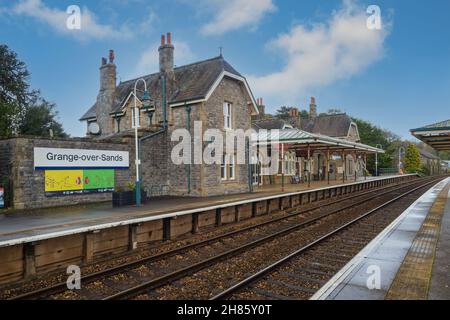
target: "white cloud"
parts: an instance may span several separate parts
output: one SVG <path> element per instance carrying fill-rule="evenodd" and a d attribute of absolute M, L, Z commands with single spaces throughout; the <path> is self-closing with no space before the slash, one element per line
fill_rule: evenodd
<path fill-rule="evenodd" d="M 138 63 L 131 77 L 138 76 L 142 76 L 143 74 L 147 74 L 159 71 L 159 51 L 158 53 L 159 44 L 154 44 L 145 49 L 144 52 L 139 59 Z M 175 64 L 180 66 L 192 62 L 195 58 L 195 56 L 188 44 L 182 41 L 174 41 L 173 44 L 175 48 L 174 55 L 174 60 Z"/>
<path fill-rule="evenodd" d="M 215 13 L 212 20 L 203 26 L 201 30 L 202 34 L 207 35 L 219 35 L 245 27 L 255 28 L 263 17 L 267 14 L 275 11 L 276 7 L 271 0 L 215 0 L 209 3 L 210 11 Z M 204 3 L 200 0 L 200 4 Z"/>
<path fill-rule="evenodd" d="M 248 76 L 248 80 L 257 94 L 279 103 L 295 103 L 296 99 L 310 90 L 328 85 L 338 80 L 348 78 L 361 72 L 374 62 L 382 58 L 384 54 L 384 42 L 389 32 L 389 24 L 384 21 L 382 30 L 369 30 L 366 25 L 367 19 L 364 8 L 357 7 L 353 1 L 345 1 L 342 9 L 334 12 L 327 23 L 319 24 L 309 27 L 302 25 L 294 25 L 288 33 L 282 34 L 267 44 L 268 50 L 279 52 L 286 61 L 282 70 L 262 76 Z"/>
<path fill-rule="evenodd" d="M 119 29 L 116 29 L 112 26 L 98 23 L 95 15 L 86 8 L 82 8 L 81 13 L 81 29 L 77 30 L 71 30 L 66 27 L 66 21 L 69 16 L 66 11 L 48 7 L 40 0 L 23 0 L 8 10 L 9 14 L 32 17 L 39 21 L 48 25 L 55 31 L 61 34 L 71 35 L 80 40 L 114 38 L 123 39 L 132 37 L 132 33 L 126 25 L 122 25 Z"/>

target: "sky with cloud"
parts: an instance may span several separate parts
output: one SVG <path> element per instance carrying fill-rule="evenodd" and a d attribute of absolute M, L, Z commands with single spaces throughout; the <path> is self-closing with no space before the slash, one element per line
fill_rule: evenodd
<path fill-rule="evenodd" d="M 310 95 L 316 97 L 319 111 L 324 112 L 331 108 L 338 108 L 353 116 L 364 119 L 409 139 L 408 129 L 450 118 L 450 43 L 446 29 L 450 30 L 450 0 L 435 0 L 432 5 L 424 0 L 369 1 L 359 0 L 196 0 L 108 0 L 86 1 L 44 0 L 0 0 L 0 42 L 9 45 L 27 65 L 32 74 L 32 86 L 42 91 L 44 97 L 57 103 L 61 119 L 67 131 L 75 136 L 83 136 L 86 128 L 77 120 L 95 101 L 99 85 L 98 68 L 102 57 L 106 57 L 109 49 L 115 49 L 119 81 L 158 71 L 158 46 L 161 33 L 172 31 L 175 47 L 175 64 L 180 65 L 217 56 L 222 46 L 225 58 L 239 71 L 247 77 L 255 96 L 264 98 L 268 110 L 274 112 L 281 104 L 307 108 Z M 382 30 L 369 30 L 366 25 L 368 15 L 365 10 L 374 3 L 381 8 Z M 81 9 L 81 30 L 69 30 L 66 25 L 70 5 L 78 5 Z"/>

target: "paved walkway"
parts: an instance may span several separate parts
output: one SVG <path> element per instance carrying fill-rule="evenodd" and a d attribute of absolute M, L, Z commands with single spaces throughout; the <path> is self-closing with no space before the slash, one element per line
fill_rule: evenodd
<path fill-rule="evenodd" d="M 9 241 L 20 239 L 29 239 L 35 237 L 43 237 L 48 234 L 55 234 L 70 231 L 74 233 L 80 232 L 84 228 L 93 228 L 100 225 L 124 222 L 129 220 L 164 215 L 187 210 L 192 210 L 241 201 L 273 196 L 281 194 L 281 186 L 268 186 L 251 193 L 202 198 L 178 197 L 168 197 L 149 200 L 148 204 L 138 207 L 133 206 L 120 208 L 114 208 L 108 203 L 61 208 L 46 209 L 0 214 L 0 246 L 9 245 Z M 340 181 L 332 181 L 330 185 L 326 182 L 313 182 L 310 189 L 306 184 L 292 185 L 286 185 L 285 193 L 297 192 L 322 188 L 334 185 L 342 185 Z M 350 181 L 345 184 L 351 184 L 355 181 Z M 386 177 L 366 179 L 382 179 Z M 365 181 L 362 177 L 360 181 Z"/>
<path fill-rule="evenodd" d="M 412 205 L 397 219 L 354 258 L 313 297 L 313 299 L 346 300 L 417 299 L 450 299 L 450 177 L 428 191 Z M 369 289 L 377 286 L 377 274 L 379 281 L 379 288 Z"/>

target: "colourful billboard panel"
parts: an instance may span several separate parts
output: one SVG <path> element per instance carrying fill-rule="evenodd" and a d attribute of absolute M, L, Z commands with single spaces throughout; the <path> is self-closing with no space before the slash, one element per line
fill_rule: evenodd
<path fill-rule="evenodd" d="M 87 170 L 84 170 L 83 182 L 84 184 L 84 190 L 108 189 L 114 189 L 114 180 L 115 176 L 114 174 L 114 170 L 102 169 L 91 169 Z"/>
<path fill-rule="evenodd" d="M 46 170 L 45 173 L 45 192 L 53 192 L 70 191 L 83 190 L 83 170 Z"/>
<path fill-rule="evenodd" d="M 45 170 L 45 192 L 46 196 L 70 195 L 79 194 L 83 194 L 105 192 L 114 192 L 114 187 L 115 171 L 112 169 L 87 169 L 83 170 Z"/>
<path fill-rule="evenodd" d="M 4 192 L 4 188 L 0 188 L 0 208 L 4 208 L 5 207 L 5 203 L 4 199 L 5 197 Z"/>

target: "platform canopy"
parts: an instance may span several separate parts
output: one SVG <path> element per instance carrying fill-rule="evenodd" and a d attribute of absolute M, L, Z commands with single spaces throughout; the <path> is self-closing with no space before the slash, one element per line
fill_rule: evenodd
<path fill-rule="evenodd" d="M 432 147 L 437 151 L 450 151 L 450 120 L 440 122 L 420 128 L 410 130 L 413 136 Z"/>
<path fill-rule="evenodd" d="M 317 134 L 313 134 L 308 132 L 297 129 L 284 129 L 280 130 L 261 130 L 258 132 L 253 140 L 254 143 L 260 145 L 277 143 L 284 144 L 289 144 L 293 148 L 302 148 L 309 147 L 314 150 L 346 151 L 358 151 L 368 153 L 384 153 L 384 150 L 367 145 L 346 140 Z"/>

